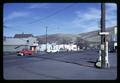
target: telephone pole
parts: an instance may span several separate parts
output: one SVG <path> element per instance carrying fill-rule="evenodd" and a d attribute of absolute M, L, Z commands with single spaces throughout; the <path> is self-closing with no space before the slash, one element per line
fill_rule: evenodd
<path fill-rule="evenodd" d="M 109 33 L 107 31 L 106 33 L 105 24 L 105 3 L 101 3 L 101 20 L 100 18 L 101 24 L 101 30 L 99 34 L 101 37 L 101 43 L 100 47 L 99 56 L 98 62 L 96 62 L 96 66 L 101 68 L 105 68 L 109 67 L 108 54 L 108 37 Z"/>
<path fill-rule="evenodd" d="M 101 35 L 101 47 L 103 47 L 104 49 L 101 49 L 101 67 L 104 68 L 105 68 L 105 56 L 106 56 L 105 52 L 105 35 Z M 105 32 L 106 31 L 105 28 L 105 3 L 101 3 L 101 32 Z"/>
<path fill-rule="evenodd" d="M 46 25 L 46 53 L 47 51 L 47 29 L 48 27 Z"/>

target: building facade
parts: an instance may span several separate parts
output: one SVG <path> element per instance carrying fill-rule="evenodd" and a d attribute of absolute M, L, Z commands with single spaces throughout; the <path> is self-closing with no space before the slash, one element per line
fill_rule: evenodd
<path fill-rule="evenodd" d="M 31 51 L 35 51 L 39 50 L 38 43 L 37 39 L 33 37 L 30 37 L 26 38 L 6 38 L 3 42 L 3 51 L 6 52 L 14 52 L 19 51 L 25 48 L 28 49 L 33 50 Z"/>

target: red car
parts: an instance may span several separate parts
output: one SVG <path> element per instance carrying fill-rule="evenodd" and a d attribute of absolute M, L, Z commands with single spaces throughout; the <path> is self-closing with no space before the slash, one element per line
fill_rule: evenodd
<path fill-rule="evenodd" d="M 35 53 L 33 51 L 26 49 L 22 49 L 22 50 L 17 52 L 17 54 L 22 56 L 29 55 L 33 55 Z"/>

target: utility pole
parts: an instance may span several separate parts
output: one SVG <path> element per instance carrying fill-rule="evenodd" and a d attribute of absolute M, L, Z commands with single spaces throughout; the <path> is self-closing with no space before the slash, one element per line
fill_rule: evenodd
<path fill-rule="evenodd" d="M 47 51 L 47 29 L 48 27 L 46 25 L 46 53 Z"/>
<path fill-rule="evenodd" d="M 101 40 L 100 51 L 99 52 L 100 54 L 98 62 L 97 61 L 96 66 L 101 68 L 105 68 L 109 66 L 108 57 L 108 34 L 110 33 L 106 32 L 105 25 L 105 3 L 101 3 L 101 32 L 98 34 L 101 36 Z"/>
<path fill-rule="evenodd" d="M 101 48 L 101 67 L 104 68 L 105 68 L 105 55 L 106 57 L 105 50 L 106 50 L 105 47 L 105 35 L 101 35 L 101 47 L 103 47 L 104 49 Z M 106 31 L 105 28 L 105 3 L 101 3 L 101 32 L 105 32 Z"/>

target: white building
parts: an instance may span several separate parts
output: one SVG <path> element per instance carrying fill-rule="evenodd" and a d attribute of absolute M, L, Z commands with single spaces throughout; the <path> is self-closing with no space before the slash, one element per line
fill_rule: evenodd
<path fill-rule="evenodd" d="M 54 43 L 51 44 L 47 43 L 47 52 L 53 52 L 66 51 L 77 51 L 77 45 L 71 44 L 60 44 L 58 45 Z M 41 44 L 39 48 L 41 49 L 38 51 L 45 51 L 46 49 L 46 44 Z"/>
<path fill-rule="evenodd" d="M 6 52 L 14 52 L 22 50 L 24 48 L 31 49 L 29 50 L 35 51 L 39 50 L 38 43 L 37 39 L 33 37 L 29 37 L 27 38 L 6 38 L 3 42 L 3 51 Z"/>
<path fill-rule="evenodd" d="M 77 51 L 77 45 L 71 44 L 60 44 L 62 45 L 58 45 L 58 49 L 60 50 L 61 49 L 69 51 Z"/>
<path fill-rule="evenodd" d="M 50 44 L 48 42 L 46 47 L 46 44 L 43 44 L 39 45 L 39 51 L 45 51 L 46 49 L 47 46 L 47 52 L 56 52 L 60 50 L 56 47 L 58 46 L 54 44 Z"/>

